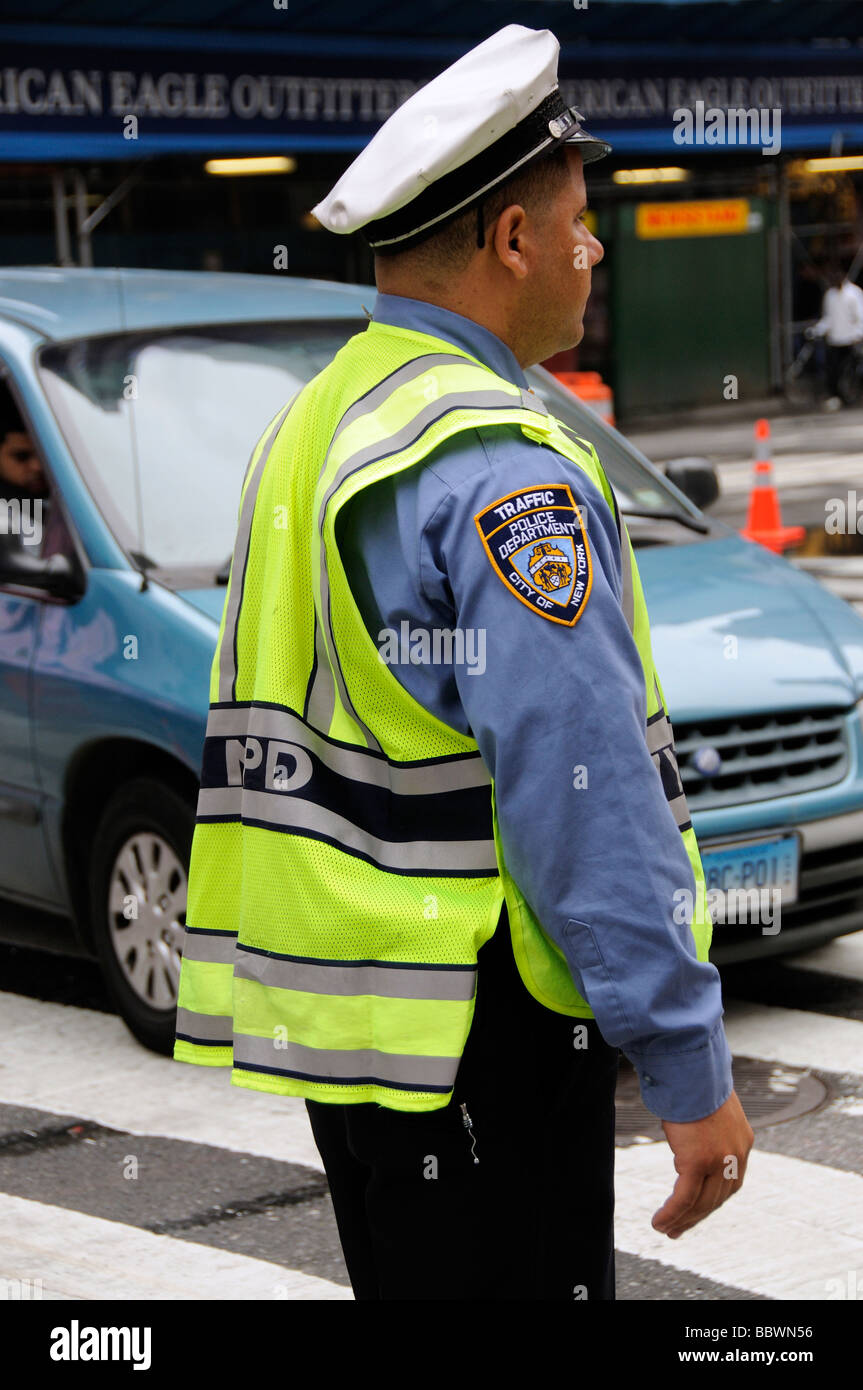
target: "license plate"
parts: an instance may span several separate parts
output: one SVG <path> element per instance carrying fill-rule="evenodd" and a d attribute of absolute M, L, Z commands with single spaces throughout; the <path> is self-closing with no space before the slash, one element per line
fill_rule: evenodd
<path fill-rule="evenodd" d="M 798 836 L 794 833 L 766 839 L 729 843 L 713 848 L 707 846 L 702 849 L 701 854 L 707 890 L 727 895 L 730 890 L 760 890 L 766 893 L 777 888 L 781 894 L 781 905 L 785 907 L 797 901 L 799 888 L 799 864 L 800 856 Z"/>

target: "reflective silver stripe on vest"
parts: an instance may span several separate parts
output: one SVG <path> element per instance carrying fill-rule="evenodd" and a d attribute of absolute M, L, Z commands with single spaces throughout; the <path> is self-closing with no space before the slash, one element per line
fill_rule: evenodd
<path fill-rule="evenodd" d="M 291 829 L 323 838 L 384 868 L 410 873 L 498 875 L 494 840 L 426 841 L 387 841 L 373 835 L 319 804 L 293 795 L 255 791 L 238 786 L 226 788 L 202 788 L 198 801 L 198 817 L 203 820 L 241 819 L 245 822 L 271 829 Z"/>
<path fill-rule="evenodd" d="M 349 696 L 332 636 L 328 578 L 324 556 L 322 556 L 321 578 L 321 597 L 324 623 L 332 654 L 332 664 L 327 652 L 327 647 L 316 613 L 315 630 L 316 663 L 313 682 L 308 701 L 308 717 L 315 726 L 325 731 L 329 730 L 335 707 L 335 685 L 337 681 L 342 705 L 363 732 L 369 747 L 380 751 L 381 745 L 369 728 L 359 717 Z M 464 355 L 449 353 L 432 353 L 412 360 L 397 369 L 347 409 L 336 427 L 327 450 L 321 472 L 325 472 L 334 444 L 344 430 L 358 419 L 375 412 L 396 390 L 435 367 L 442 365 L 477 365 Z"/>
<path fill-rule="evenodd" d="M 341 433 L 357 419 L 375 412 L 397 389 L 435 367 L 443 365 L 476 366 L 480 364 L 465 355 L 453 353 L 430 353 L 411 360 L 386 377 L 351 405 L 342 416 L 333 434 L 321 472 L 325 471 L 334 443 Z"/>
<path fill-rule="evenodd" d="M 237 654 L 236 649 L 237 629 L 242 598 L 255 503 L 265 467 L 280 429 L 299 392 L 296 392 L 276 419 L 261 451 L 256 467 L 243 496 L 231 570 L 230 589 L 226 606 L 224 627 L 219 656 L 219 698 L 224 701 L 235 697 L 237 670 Z"/>
<path fill-rule="evenodd" d="M 424 433 L 440 419 L 458 409 L 527 409 L 543 413 L 535 404 L 525 406 L 521 398 L 525 393 L 519 391 L 518 395 L 491 389 L 486 391 L 453 392 L 439 396 L 392 435 L 367 446 L 348 457 L 339 467 L 322 500 L 317 521 L 322 531 L 326 510 L 332 497 L 346 479 L 357 471 L 392 455 L 403 451 L 419 440 Z"/>
<path fill-rule="evenodd" d="M 475 996 L 476 966 L 434 967 L 369 960 L 316 962 L 260 951 L 241 945 L 238 949 L 233 976 L 257 982 L 262 986 L 329 996 L 354 996 L 371 995 L 380 997 L 425 1000 L 469 1001 Z"/>
<path fill-rule="evenodd" d="M 200 1013 L 184 1008 L 177 1008 L 176 1035 L 182 1036 L 193 1042 L 201 1042 L 210 1045 L 232 1046 L 233 1021 L 231 1016 L 217 1016 Z"/>
<path fill-rule="evenodd" d="M 320 625 L 315 614 L 314 630 L 315 646 L 314 669 L 304 711 L 304 715 L 316 729 L 327 731 L 331 724 L 335 708 L 335 683 Z"/>
<path fill-rule="evenodd" d="M 318 519 L 321 536 L 321 567 L 320 572 L 321 618 L 343 706 L 362 731 L 370 747 L 380 751 L 380 743 L 357 713 L 348 694 L 332 630 L 329 581 L 326 547 L 323 537 L 324 522 L 328 505 L 345 480 L 354 473 L 408 448 L 441 418 L 457 409 L 528 409 L 540 414 L 547 413 L 544 405 L 534 397 L 523 398 L 528 394 L 520 389 L 518 396 L 498 390 L 455 392 L 438 397 L 394 434 L 354 453 L 341 464 L 322 498 Z M 398 371 L 381 384 L 390 387 L 378 404 L 404 384 Z M 454 357 L 462 365 L 476 365 L 463 358 Z M 430 358 L 421 359 L 427 369 Z M 409 363 L 399 371 L 404 372 L 413 364 Z"/>
<path fill-rule="evenodd" d="M 314 755 L 329 768 L 340 776 L 371 785 L 388 788 L 401 795 L 419 795 L 434 794 L 491 785 L 490 775 L 478 751 L 414 764 L 399 764 L 359 746 L 351 747 L 318 733 L 289 711 L 259 704 L 211 707 L 206 732 L 207 737 L 244 739 L 250 737 L 273 739 L 298 745 Z"/>
<path fill-rule="evenodd" d="M 544 402 L 532 388 L 520 388 L 521 399 L 523 407 L 527 410 L 546 416 L 550 416 L 550 412 Z"/>
<path fill-rule="evenodd" d="M 691 827 L 691 819 L 685 794 L 681 792 L 679 796 L 668 800 L 668 803 L 674 816 L 678 829 L 682 832 Z"/>
<path fill-rule="evenodd" d="M 261 1070 L 321 1083 L 370 1084 L 376 1082 L 409 1090 L 450 1091 L 454 1082 L 460 1058 L 392 1054 L 372 1049 L 340 1050 L 311 1048 L 288 1040 L 287 1047 L 279 1046 L 281 1039 L 255 1037 L 244 1034 L 234 1034 L 234 1068 Z"/>
<path fill-rule="evenodd" d="M 672 735 L 670 723 L 663 709 L 661 707 L 659 712 L 648 720 L 646 735 L 649 751 L 653 754 L 672 743 Z"/>
<path fill-rule="evenodd" d="M 627 534 L 623 531 L 621 538 L 622 597 L 621 604 L 630 631 L 634 634 L 635 618 L 635 600 L 633 580 L 631 547 Z"/>
<path fill-rule="evenodd" d="M 670 721 L 661 704 L 660 710 L 648 720 L 646 731 L 647 746 L 661 779 L 668 803 L 675 817 L 676 824 L 682 832 L 691 826 L 691 818 L 681 780 L 673 742 L 673 733 Z M 654 685 L 659 699 L 658 687 L 654 677 Z"/>
<path fill-rule="evenodd" d="M 667 801 L 674 815 L 677 826 L 682 831 L 691 825 L 691 817 L 679 774 L 679 770 L 673 748 L 669 746 L 652 755 L 654 763 L 662 779 Z M 680 790 L 675 794 L 669 794 L 669 785 L 676 785 Z M 663 763 L 667 776 L 663 777 Z"/>
<path fill-rule="evenodd" d="M 192 929 L 187 925 L 184 933 L 182 952 L 183 958 L 203 963 L 232 964 L 234 960 L 238 933 L 234 931 L 204 931 Z"/>

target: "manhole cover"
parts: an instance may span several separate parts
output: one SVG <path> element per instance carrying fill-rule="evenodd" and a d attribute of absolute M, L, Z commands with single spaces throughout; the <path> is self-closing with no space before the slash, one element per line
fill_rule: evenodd
<path fill-rule="evenodd" d="M 734 1085 L 753 1130 L 793 1119 L 817 1109 L 829 1095 L 825 1084 L 808 1070 L 747 1058 L 734 1058 L 732 1066 Z M 616 1144 L 622 1146 L 665 1139 L 661 1121 L 642 1104 L 637 1076 L 633 1068 L 621 1058 L 615 1101 L 616 1107 Z"/>

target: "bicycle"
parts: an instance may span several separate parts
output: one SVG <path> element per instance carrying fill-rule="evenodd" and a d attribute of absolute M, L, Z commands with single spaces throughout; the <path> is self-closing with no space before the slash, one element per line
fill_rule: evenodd
<path fill-rule="evenodd" d="M 816 355 L 817 344 L 823 339 L 807 335 L 784 375 L 784 392 L 790 403 L 811 409 L 826 392 L 818 360 L 812 365 L 812 360 Z M 856 405 L 863 395 L 863 342 L 852 344 L 852 350 L 843 364 L 838 377 L 838 395 L 846 406 Z"/>

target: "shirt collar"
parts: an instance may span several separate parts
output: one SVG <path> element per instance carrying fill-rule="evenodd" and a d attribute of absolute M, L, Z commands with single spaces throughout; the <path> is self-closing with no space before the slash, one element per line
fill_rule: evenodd
<path fill-rule="evenodd" d="M 441 306 L 402 296 L 386 294 L 378 292 L 372 317 L 377 322 L 429 334 L 461 347 L 505 379 L 523 388 L 528 388 L 527 378 L 512 351 L 497 335 L 474 321 Z"/>

